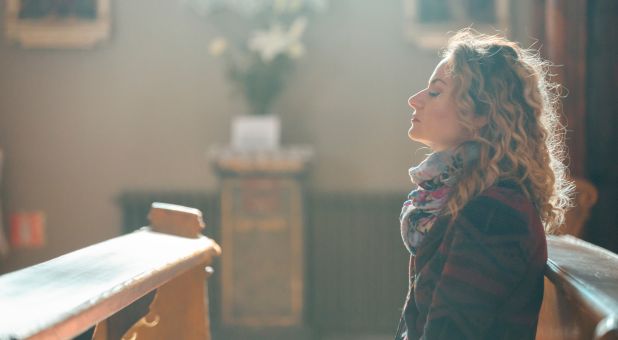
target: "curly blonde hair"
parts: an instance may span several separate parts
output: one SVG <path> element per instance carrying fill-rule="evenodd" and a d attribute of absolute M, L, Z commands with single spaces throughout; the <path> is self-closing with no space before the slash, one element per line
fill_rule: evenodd
<path fill-rule="evenodd" d="M 564 141 L 565 128 L 561 125 L 557 108 L 559 96 L 558 85 L 550 82 L 548 73 L 549 63 L 540 58 L 537 51 L 522 48 L 517 44 L 501 37 L 485 35 L 467 29 L 457 32 L 451 39 L 443 54 L 454 83 L 454 98 L 458 108 L 458 120 L 472 137 L 467 143 L 477 143 L 480 157 L 469 169 L 464 169 L 464 174 L 447 202 L 447 210 L 454 219 L 458 211 L 471 199 L 498 181 L 506 180 L 515 182 L 536 207 L 544 224 L 546 232 L 550 233 L 563 223 L 565 211 L 570 207 L 573 185 L 567 178 L 567 169 L 563 162 L 566 152 Z"/>

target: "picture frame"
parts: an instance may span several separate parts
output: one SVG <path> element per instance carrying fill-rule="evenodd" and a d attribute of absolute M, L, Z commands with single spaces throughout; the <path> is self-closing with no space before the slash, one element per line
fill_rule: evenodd
<path fill-rule="evenodd" d="M 3 211 L 4 203 L 0 196 L 0 271 L 2 268 L 2 259 L 9 254 L 9 248 L 8 239 L 6 236 L 4 224 L 4 218 Z M 2 175 L 4 163 L 4 151 L 0 146 L 0 189 L 2 186 L 2 179 L 3 181 Z M 4 192 L 1 189 L 0 192 Z"/>
<path fill-rule="evenodd" d="M 91 48 L 108 38 L 110 33 L 110 0 L 75 0 L 71 1 L 37 0 L 5 0 L 5 35 L 7 39 L 25 48 L 76 48 L 80 49 Z"/>
<path fill-rule="evenodd" d="M 509 14 L 510 0 L 403 0 L 404 22 L 404 34 L 407 40 L 422 49 L 435 50 L 445 46 L 451 33 L 464 28 L 471 28 L 481 33 L 492 34 L 499 33 L 508 37 L 510 20 Z"/>

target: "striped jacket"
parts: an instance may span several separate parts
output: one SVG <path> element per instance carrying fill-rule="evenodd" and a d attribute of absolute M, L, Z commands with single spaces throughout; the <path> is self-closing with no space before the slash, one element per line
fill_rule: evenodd
<path fill-rule="evenodd" d="M 543 279 L 547 253 L 546 239 L 539 215 L 531 202 L 516 187 L 504 184 L 493 186 L 467 203 L 452 224 L 445 216 L 438 219 L 417 250 L 416 257 L 410 258 L 410 286 L 398 332 L 397 338 L 433 340 L 438 339 L 534 339 L 539 312 L 543 296 Z"/>

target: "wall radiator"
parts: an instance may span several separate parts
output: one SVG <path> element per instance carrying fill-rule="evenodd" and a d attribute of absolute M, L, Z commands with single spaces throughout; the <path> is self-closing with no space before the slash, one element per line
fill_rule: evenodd
<path fill-rule="evenodd" d="M 306 316 L 308 325 L 318 332 L 339 332 L 344 333 L 367 332 L 395 332 L 407 288 L 408 255 L 401 242 L 397 218 L 405 193 L 332 193 L 310 192 L 305 195 L 306 217 Z M 204 234 L 219 241 L 219 199 L 217 193 L 201 192 L 127 192 L 120 196 L 119 203 L 122 210 L 124 231 L 128 232 L 148 224 L 147 216 L 151 203 L 155 201 L 177 204 L 198 208 L 203 212 L 207 226 Z M 220 316 L 219 281 L 215 278 L 209 287 L 211 300 L 211 318 L 215 328 Z M 215 276 L 219 269 L 215 266 Z"/>

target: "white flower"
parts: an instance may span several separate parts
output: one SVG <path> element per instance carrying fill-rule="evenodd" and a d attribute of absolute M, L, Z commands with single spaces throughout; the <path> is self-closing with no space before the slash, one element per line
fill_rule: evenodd
<path fill-rule="evenodd" d="M 226 39 L 222 37 L 218 37 L 214 39 L 213 39 L 209 45 L 209 53 L 214 56 L 218 56 L 222 54 L 227 50 L 228 44 Z"/>
<path fill-rule="evenodd" d="M 276 24 L 271 26 L 268 31 L 257 31 L 253 34 L 248 43 L 249 49 L 258 53 L 264 62 L 270 62 L 279 54 L 286 50 L 287 46 L 287 38 L 285 33 L 282 29 L 280 25 Z"/>
<path fill-rule="evenodd" d="M 298 42 L 293 44 L 289 46 L 286 52 L 288 56 L 289 56 L 293 59 L 297 59 L 303 56 L 305 52 L 305 46 Z"/>
<path fill-rule="evenodd" d="M 306 27 L 307 21 L 305 17 L 299 17 L 293 22 L 288 31 L 284 31 L 280 24 L 273 24 L 268 31 L 257 31 L 253 34 L 248 43 L 249 49 L 258 53 L 264 62 L 270 62 L 280 54 L 286 53 L 293 58 L 297 58 L 304 54 L 304 47 L 300 41 Z"/>
<path fill-rule="evenodd" d="M 290 28 L 288 34 L 292 39 L 296 39 L 296 40 L 300 39 L 303 34 L 305 30 L 307 25 L 307 21 L 306 17 L 302 16 L 295 19 Z"/>

